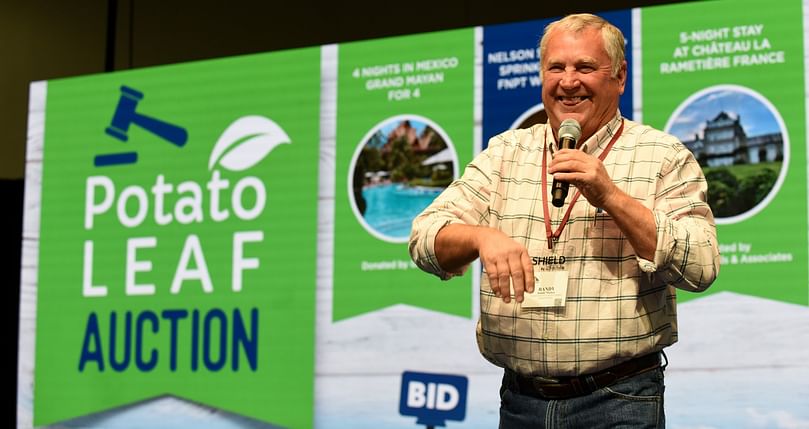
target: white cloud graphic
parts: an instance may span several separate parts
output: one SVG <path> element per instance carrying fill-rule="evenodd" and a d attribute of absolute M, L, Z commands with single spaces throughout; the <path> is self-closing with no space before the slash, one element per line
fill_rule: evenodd
<path fill-rule="evenodd" d="M 785 410 L 769 410 L 763 412 L 753 408 L 748 408 L 745 410 L 750 420 L 751 426 L 755 428 L 791 429 L 809 429 L 809 420 L 802 419 Z"/>

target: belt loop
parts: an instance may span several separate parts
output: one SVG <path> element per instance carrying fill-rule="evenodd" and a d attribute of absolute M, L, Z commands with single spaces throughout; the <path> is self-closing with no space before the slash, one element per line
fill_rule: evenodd
<path fill-rule="evenodd" d="M 591 393 L 596 391 L 600 389 L 600 387 L 593 376 L 592 375 L 588 375 L 584 377 L 584 380 L 586 384 L 588 389 L 587 393 Z"/>
<path fill-rule="evenodd" d="M 661 350 L 660 353 L 662 355 L 664 362 L 661 366 L 661 369 L 664 371 L 669 363 L 669 361 L 666 355 L 664 350 Z"/>
<path fill-rule="evenodd" d="M 570 383 L 573 388 L 574 392 L 579 395 L 584 395 L 589 394 L 593 392 L 598 389 L 598 387 L 594 379 L 591 375 L 587 375 L 582 377 L 575 377 L 570 380 Z"/>
<path fill-rule="evenodd" d="M 583 387 L 579 379 L 580 378 L 573 377 L 575 378 L 570 379 L 570 385 L 572 386 L 574 393 L 578 395 L 582 395 L 585 394 Z"/>

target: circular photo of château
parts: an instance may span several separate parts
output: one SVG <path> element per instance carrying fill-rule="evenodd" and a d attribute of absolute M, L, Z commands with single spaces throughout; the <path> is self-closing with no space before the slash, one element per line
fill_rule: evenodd
<path fill-rule="evenodd" d="M 778 111 L 764 96 L 748 88 L 734 85 L 721 85 L 704 89 L 692 95 L 678 107 L 668 121 L 665 130 L 678 138 L 695 156 L 702 168 L 708 183 L 708 200 L 718 224 L 727 224 L 739 222 L 753 216 L 767 206 L 777 193 L 785 177 L 789 159 L 789 143 L 785 125 Z"/>
<path fill-rule="evenodd" d="M 417 115 L 400 115 L 386 119 L 371 129 L 360 142 L 354 154 L 349 168 L 348 193 L 352 208 L 358 220 L 369 233 L 382 240 L 395 243 L 403 243 L 408 240 L 413 219 L 427 207 L 458 175 L 459 166 L 456 151 L 446 134 L 439 126 L 428 119 Z"/>

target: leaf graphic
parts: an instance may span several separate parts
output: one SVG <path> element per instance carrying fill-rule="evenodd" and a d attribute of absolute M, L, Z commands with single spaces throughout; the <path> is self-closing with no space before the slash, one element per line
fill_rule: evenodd
<path fill-rule="evenodd" d="M 239 118 L 226 128 L 214 146 L 209 161 L 209 170 L 212 170 L 217 163 L 227 170 L 234 171 L 242 171 L 255 165 L 263 159 L 278 145 L 292 142 L 283 129 L 273 121 L 263 116 L 253 115 Z"/>

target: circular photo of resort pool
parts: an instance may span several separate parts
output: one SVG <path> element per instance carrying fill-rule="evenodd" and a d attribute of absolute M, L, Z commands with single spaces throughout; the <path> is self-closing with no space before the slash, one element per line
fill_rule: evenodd
<path fill-rule="evenodd" d="M 352 208 L 359 222 L 371 235 L 388 242 L 403 243 L 408 240 L 413 219 L 429 205 L 458 175 L 459 166 L 456 151 L 446 134 L 438 125 L 426 118 L 415 115 L 399 115 L 385 120 L 373 127 L 358 144 L 349 167 L 348 193 Z"/>
<path fill-rule="evenodd" d="M 525 111 L 515 120 L 510 129 L 516 129 L 529 128 L 534 125 L 539 124 L 543 124 L 547 122 L 548 118 L 547 114 L 544 108 L 544 104 L 540 103 L 531 107 Z"/>
<path fill-rule="evenodd" d="M 780 114 L 768 99 L 752 89 L 735 85 L 719 85 L 703 89 L 690 96 L 672 114 L 665 128 L 667 132 L 679 138 L 694 155 L 701 166 L 708 182 L 708 200 L 718 224 L 730 224 L 742 221 L 753 216 L 765 208 L 778 192 L 784 180 L 789 162 L 789 140 L 785 124 Z"/>

